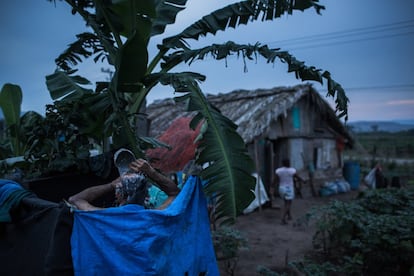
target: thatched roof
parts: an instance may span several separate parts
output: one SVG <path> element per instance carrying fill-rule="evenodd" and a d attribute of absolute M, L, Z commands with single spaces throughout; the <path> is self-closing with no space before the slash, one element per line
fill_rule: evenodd
<path fill-rule="evenodd" d="M 268 128 L 271 122 L 276 120 L 281 115 L 285 114 L 302 97 L 307 96 L 312 105 L 322 116 L 332 130 L 346 138 L 348 141 L 352 141 L 349 134 L 330 106 L 310 84 L 304 84 L 291 87 L 277 87 L 270 89 L 244 90 L 236 90 L 230 93 L 214 95 L 207 95 L 208 100 L 221 110 L 222 113 L 229 118 L 239 126 L 237 130 L 246 143 L 251 143 L 255 138 L 264 134 Z M 172 99 L 165 99 L 156 101 L 147 107 L 148 118 L 151 120 L 150 133 L 151 136 L 157 137 L 163 133 L 169 126 L 175 118 L 182 117 L 193 116 L 189 112 L 185 112 L 184 103 L 177 103 Z"/>

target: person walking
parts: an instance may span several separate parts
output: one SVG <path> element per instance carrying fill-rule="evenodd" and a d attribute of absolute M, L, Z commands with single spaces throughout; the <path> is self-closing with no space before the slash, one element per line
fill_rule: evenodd
<path fill-rule="evenodd" d="M 285 158 L 282 162 L 282 167 L 276 169 L 275 172 L 276 176 L 275 180 L 277 181 L 278 185 L 279 196 L 284 200 L 284 206 L 283 206 L 281 222 L 283 224 L 287 224 L 287 220 L 292 220 L 291 210 L 292 202 L 295 197 L 294 184 L 295 179 L 298 179 L 299 181 L 303 181 L 303 179 L 297 175 L 296 169 L 290 166 L 290 160 Z"/>

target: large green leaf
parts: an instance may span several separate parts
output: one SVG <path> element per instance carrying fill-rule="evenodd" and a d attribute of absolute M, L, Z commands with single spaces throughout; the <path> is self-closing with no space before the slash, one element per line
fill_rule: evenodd
<path fill-rule="evenodd" d="M 187 101 L 187 111 L 195 111 L 198 113 L 190 124 L 193 127 L 203 120 L 204 124 L 201 130 L 200 142 L 198 145 L 199 154 L 197 157 L 196 162 L 200 164 L 210 164 L 207 168 L 203 170 L 201 174 L 202 178 L 208 181 L 205 192 L 216 200 L 217 209 L 215 215 L 217 221 L 221 224 L 233 223 L 238 215 L 246 208 L 254 198 L 253 190 L 255 185 L 255 178 L 250 174 L 254 172 L 254 164 L 247 151 L 244 141 L 236 131 L 237 127 L 231 120 L 226 117 L 216 108 L 209 103 L 200 89 L 196 81 L 190 75 L 178 74 L 169 78 L 173 82 L 169 85 L 180 88 L 176 92 L 180 92 L 191 91 L 183 96 L 175 98 L 179 101 Z M 163 81 L 167 82 L 166 77 Z"/>
<path fill-rule="evenodd" d="M 114 44 L 116 40 L 120 41 L 119 37 L 113 34 L 112 35 L 111 27 L 116 28 L 106 22 L 108 7 L 105 5 L 97 5 L 101 8 L 96 8 L 96 15 L 91 12 L 95 6 L 95 1 L 89 0 L 82 1 L 66 0 L 65 1 L 72 9 L 72 13 L 74 14 L 78 13 L 84 19 L 87 26 L 91 27 L 94 33 L 88 33 L 88 32 L 77 35 L 77 40 L 68 47 L 55 61 L 59 68 L 67 71 L 71 71 L 73 66 L 75 66 L 82 61 L 82 58 L 94 57 L 95 62 L 106 59 L 109 63 L 113 65 L 115 64 L 116 48 Z"/>
<path fill-rule="evenodd" d="M 136 33 L 130 38 L 129 38 L 119 51 L 117 59 L 118 66 L 117 75 L 118 76 L 117 80 L 118 84 L 116 87 L 120 89 L 128 87 L 132 87 L 132 89 L 127 89 L 127 92 L 137 92 L 134 86 L 127 86 L 130 84 L 136 84 L 140 82 L 145 75 L 147 71 L 148 55 L 146 42 L 142 36 L 138 33 Z M 125 89 L 122 91 L 126 92 Z"/>
<path fill-rule="evenodd" d="M 125 37 L 131 37 L 138 28 L 142 35 L 142 36 L 148 39 L 150 35 L 151 27 L 148 28 L 142 25 L 146 21 L 150 22 L 150 27 L 151 25 L 151 21 L 155 19 L 156 15 L 154 0 L 116 0 L 108 7 L 114 12 L 109 14 L 108 19 L 113 23 L 118 23 L 121 27 L 120 33 Z"/>
<path fill-rule="evenodd" d="M 175 92 L 186 92 L 190 91 L 188 85 L 190 80 L 194 81 L 198 81 L 200 82 L 205 80 L 205 76 L 201 74 L 194 72 L 182 72 L 178 73 L 160 73 L 152 74 L 148 76 L 148 79 L 154 80 L 155 79 L 159 82 L 164 85 L 171 85 L 174 89 Z"/>
<path fill-rule="evenodd" d="M 188 0 L 170 0 L 166 1 L 164 0 L 155 0 L 156 6 L 156 17 L 152 25 L 152 29 L 151 36 L 161 34 L 165 31 L 166 25 L 175 23 L 176 17 L 179 12 L 185 9 L 185 5 Z"/>
<path fill-rule="evenodd" d="M 116 12 L 111 17 L 112 20 L 122 21 L 123 31 L 120 33 L 128 39 L 126 41 L 119 49 L 116 62 L 117 66 L 116 78 L 114 80 L 118 83 L 114 86 L 119 89 L 123 89 L 124 93 L 126 87 L 129 92 L 137 92 L 136 86 L 131 86 L 129 85 L 139 83 L 147 72 L 148 58 L 148 51 L 147 49 L 152 26 L 152 19 L 154 19 L 156 15 L 154 4 L 152 0 L 118 0 L 110 8 Z"/>
<path fill-rule="evenodd" d="M 83 58 L 88 58 L 95 55 L 94 61 L 103 60 L 106 58 L 105 50 L 101 44 L 99 39 L 95 34 L 86 32 L 77 35 L 77 40 L 69 45 L 67 49 L 57 58 L 55 60 L 56 65 L 60 68 L 66 71 L 72 70 L 72 66 L 76 66 L 77 64 L 81 63 Z"/>
<path fill-rule="evenodd" d="M 19 132 L 20 126 L 20 121 L 22 97 L 22 92 L 20 86 L 8 83 L 6 83 L 2 88 L 0 94 L 0 107 L 2 108 L 3 114 L 6 124 L 8 128 L 9 137 L 12 145 L 12 151 L 15 156 L 21 155 L 20 142 Z"/>
<path fill-rule="evenodd" d="M 235 55 L 242 58 L 246 67 L 246 59 L 251 60 L 261 57 L 265 58 L 268 63 L 273 63 L 280 61 L 288 66 L 288 72 L 294 73 L 297 78 L 303 81 L 309 80 L 316 81 L 322 84 L 324 79 L 327 81 L 328 96 L 335 98 L 336 107 L 336 111 L 339 112 L 338 117 L 344 117 L 347 121 L 349 99 L 347 97 L 343 88 L 336 82 L 332 78 L 329 72 L 310 66 L 305 65 L 305 62 L 298 60 L 288 52 L 277 49 L 271 49 L 266 45 L 262 45 L 258 43 L 254 45 L 238 44 L 230 41 L 222 44 L 215 44 L 198 49 L 181 49 L 174 52 L 169 55 L 164 57 L 164 61 L 160 66 L 166 70 L 173 68 L 177 65 L 184 62 L 190 64 L 195 61 L 201 61 L 208 57 L 220 60 Z"/>
<path fill-rule="evenodd" d="M 215 108 L 209 104 L 202 92 L 193 81 L 189 86 L 190 90 L 188 108 L 189 111 L 197 111 L 204 117 L 207 127 L 203 129 L 202 137 L 198 146 L 200 153 L 197 159 L 197 163 L 210 165 L 202 171 L 201 177 L 209 181 L 205 189 L 207 195 L 214 197 L 216 200 L 217 207 L 215 215 L 217 220 L 222 224 L 229 223 L 233 223 L 238 215 L 247 207 L 254 198 L 253 190 L 255 185 L 255 179 L 250 175 L 254 170 L 254 164 L 247 152 L 245 143 L 236 130 L 237 126 L 233 122 L 223 115 Z"/>
<path fill-rule="evenodd" d="M 21 109 L 22 97 L 22 91 L 20 86 L 8 83 L 7 83 L 1 88 L 0 99 L 0 106 L 2 109 L 3 113 L 7 126 L 19 125 Z"/>
<path fill-rule="evenodd" d="M 161 47 L 174 48 L 187 48 L 187 44 L 184 39 L 193 39 L 197 40 L 200 36 L 206 36 L 207 34 L 211 34 L 215 35 L 217 31 L 223 31 L 227 28 L 231 27 L 234 28 L 239 25 L 258 20 L 273 20 L 285 13 L 291 14 L 293 10 L 303 10 L 312 7 L 319 13 L 324 7 L 318 4 L 318 0 L 250 0 L 248 1 L 243 1 L 231 4 L 223 8 L 217 10 L 205 16 L 185 29 L 180 33 L 174 36 L 164 39 Z"/>
<path fill-rule="evenodd" d="M 91 83 L 87 79 L 77 75 L 73 76 L 69 75 L 75 71 L 67 73 L 62 71 L 57 71 L 50 75 L 46 76 L 46 84 L 50 93 L 52 99 L 55 100 L 64 98 L 67 100 L 72 100 L 81 98 L 84 94 L 93 93 L 93 90 L 83 88 L 81 85 L 86 85 Z"/>

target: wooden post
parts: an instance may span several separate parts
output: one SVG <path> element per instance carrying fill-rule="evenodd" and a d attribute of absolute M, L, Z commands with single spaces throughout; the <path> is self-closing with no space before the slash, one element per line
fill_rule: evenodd
<path fill-rule="evenodd" d="M 314 169 L 315 171 L 312 161 L 310 161 L 304 156 L 303 152 L 301 153 L 305 167 L 308 173 L 309 180 L 309 184 L 311 191 L 313 197 L 316 197 L 316 192 L 314 188 Z"/>
<path fill-rule="evenodd" d="M 271 169 L 270 186 L 269 191 L 270 195 L 271 205 L 272 205 L 274 193 L 275 193 L 275 189 L 276 187 L 274 186 L 275 178 L 275 174 L 274 149 L 274 145 L 272 141 L 270 139 L 270 143 L 271 161 Z"/>
<path fill-rule="evenodd" d="M 260 166 L 258 148 L 258 139 L 256 139 L 255 138 L 254 143 L 255 158 L 256 168 L 257 178 L 255 190 L 256 190 L 256 187 L 258 187 L 258 195 L 259 207 L 259 211 L 263 210 L 262 209 L 261 204 L 261 195 L 260 190 L 261 192 L 260 185 Z"/>

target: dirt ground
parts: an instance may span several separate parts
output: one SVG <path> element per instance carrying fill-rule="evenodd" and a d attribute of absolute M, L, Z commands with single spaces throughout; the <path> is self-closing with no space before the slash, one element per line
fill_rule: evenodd
<path fill-rule="evenodd" d="M 293 219 L 286 225 L 281 225 L 281 214 L 283 201 L 279 198 L 272 198 L 272 208 L 267 208 L 257 209 L 253 212 L 249 214 L 240 216 L 233 227 L 241 232 L 241 233 L 248 241 L 248 249 L 241 251 L 239 259 L 235 267 L 233 275 L 240 276 L 245 276 L 259 275 L 256 268 L 263 266 L 274 271 L 282 272 L 279 270 L 285 268 L 287 262 L 303 259 L 304 255 L 312 249 L 312 237 L 315 231 L 315 227 L 311 225 L 306 226 L 302 223 L 300 218 L 311 208 L 315 206 L 320 206 L 327 203 L 332 200 L 351 200 L 356 197 L 359 191 L 350 191 L 350 192 L 334 195 L 327 197 L 314 197 L 310 194 L 304 194 L 302 198 L 296 198 L 293 203 L 292 208 L 292 213 Z M 221 275 L 230 275 L 225 268 L 225 263 L 221 261 L 219 264 Z"/>

